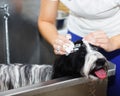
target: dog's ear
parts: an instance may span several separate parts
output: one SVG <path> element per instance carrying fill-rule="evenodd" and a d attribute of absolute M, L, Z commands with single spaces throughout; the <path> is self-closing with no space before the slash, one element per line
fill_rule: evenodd
<path fill-rule="evenodd" d="M 85 45 L 82 40 L 77 40 L 79 41 L 74 42 L 74 45 L 73 52 L 75 52 L 79 50 L 80 51 L 84 51 L 81 49 L 85 49 Z"/>

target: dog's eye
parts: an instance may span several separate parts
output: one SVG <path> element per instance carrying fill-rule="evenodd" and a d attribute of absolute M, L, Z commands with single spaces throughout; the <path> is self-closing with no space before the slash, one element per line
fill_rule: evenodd
<path fill-rule="evenodd" d="M 98 51 L 99 49 L 99 47 L 97 46 L 95 46 L 91 44 L 89 45 L 93 48 L 91 49 Z"/>
<path fill-rule="evenodd" d="M 93 51 L 94 50 L 98 51 L 98 47 L 93 47 Z"/>

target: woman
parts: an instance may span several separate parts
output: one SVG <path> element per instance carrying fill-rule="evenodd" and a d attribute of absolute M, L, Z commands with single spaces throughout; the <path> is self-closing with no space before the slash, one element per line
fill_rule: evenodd
<path fill-rule="evenodd" d="M 61 0 L 62 4 L 63 3 L 69 8 L 70 12 L 70 13 L 67 24 L 68 29 L 68 33 L 71 34 L 72 38 L 70 41 L 70 35 L 62 35 L 58 34 L 55 24 L 57 13 L 58 3 L 59 5 L 60 0 L 41 0 L 41 6 L 39 18 L 38 23 L 39 28 L 41 33 L 46 40 L 53 46 L 55 54 L 66 54 L 66 51 L 64 47 L 63 46 L 64 44 L 67 48 L 71 44 L 71 40 L 74 41 L 84 38 L 86 40 L 90 43 L 94 45 L 99 46 L 103 49 L 104 52 L 103 53 L 107 58 L 107 59 L 116 64 L 117 69 L 116 70 L 116 75 L 115 82 L 112 82 L 112 85 L 109 85 L 108 90 L 108 96 L 119 96 L 120 94 L 120 90 L 119 92 L 120 86 L 120 82 L 119 84 L 120 78 L 120 53 L 120 19 L 120 0 Z"/>

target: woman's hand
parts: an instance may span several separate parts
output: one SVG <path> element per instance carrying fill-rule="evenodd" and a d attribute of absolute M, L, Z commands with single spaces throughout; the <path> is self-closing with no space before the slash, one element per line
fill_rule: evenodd
<path fill-rule="evenodd" d="M 67 54 L 71 51 L 72 51 L 72 49 L 74 46 L 72 42 L 70 41 L 71 37 L 71 35 L 69 34 L 63 35 L 59 34 L 55 40 L 53 44 L 54 52 L 56 54 L 62 55 Z"/>
<path fill-rule="evenodd" d="M 95 31 L 97 32 L 93 32 L 84 37 L 85 40 L 92 44 L 96 46 L 98 46 L 104 49 L 104 50 L 109 52 L 115 50 L 114 45 L 111 38 L 108 37 L 105 33 L 106 32 L 100 31 Z"/>

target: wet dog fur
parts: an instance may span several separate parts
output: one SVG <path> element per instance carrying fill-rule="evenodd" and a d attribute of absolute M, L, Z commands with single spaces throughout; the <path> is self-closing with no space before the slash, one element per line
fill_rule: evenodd
<path fill-rule="evenodd" d="M 68 55 L 62 55 L 57 57 L 53 66 L 53 72 L 52 76 L 53 80 L 55 78 L 66 77 L 66 76 L 75 78 L 77 77 L 81 77 L 85 76 L 85 77 L 89 78 L 91 74 L 92 75 L 95 76 L 94 72 L 97 70 L 103 68 L 107 73 L 108 67 L 108 62 L 107 60 L 99 51 L 100 48 L 99 48 L 95 46 L 91 45 L 85 41 L 81 40 L 79 40 L 74 43 L 74 44 L 77 50 L 76 51 L 71 53 Z"/>

